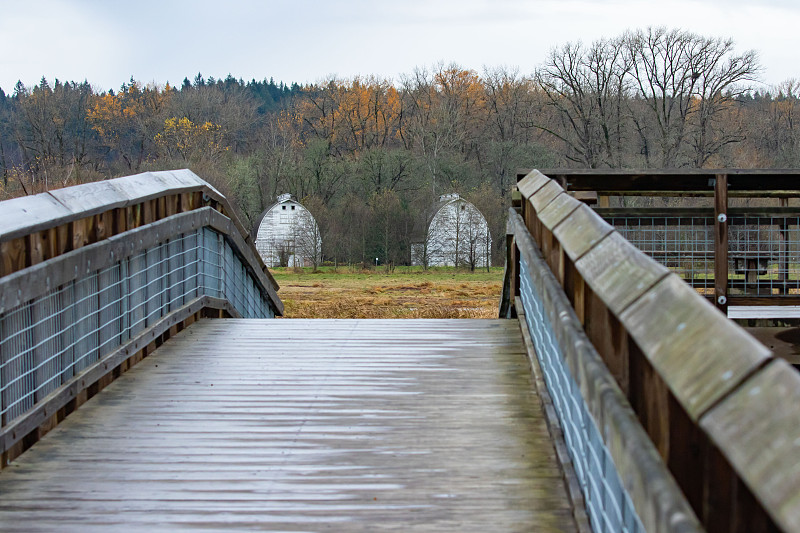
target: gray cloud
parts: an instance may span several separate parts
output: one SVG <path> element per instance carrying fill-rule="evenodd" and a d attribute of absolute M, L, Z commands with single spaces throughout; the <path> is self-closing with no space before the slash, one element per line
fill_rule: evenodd
<path fill-rule="evenodd" d="M 627 29 L 656 25 L 679 26 L 704 35 L 733 37 L 741 50 L 753 48 L 760 51 L 767 81 L 775 83 L 791 76 L 798 76 L 794 51 L 800 47 L 796 29 L 800 23 L 800 6 L 789 0 L 769 0 L 758 3 L 742 0 L 673 0 L 661 2 L 656 12 L 650 0 L 343 0 L 230 0 L 224 4 L 216 0 L 144 0 L 123 4 L 101 0 L 32 0 L 4 5 L 0 25 L 0 87 L 9 92 L 18 78 L 30 86 L 42 77 L 87 80 L 105 89 L 118 87 L 132 75 L 139 80 L 176 83 L 201 71 L 206 77 L 232 75 L 246 79 L 272 77 L 283 81 L 311 82 L 332 74 L 348 77 L 359 73 L 392 77 L 441 60 L 480 70 L 485 65 L 517 65 L 521 72 L 532 72 L 551 47 L 567 41 L 590 40 L 618 35 Z"/>

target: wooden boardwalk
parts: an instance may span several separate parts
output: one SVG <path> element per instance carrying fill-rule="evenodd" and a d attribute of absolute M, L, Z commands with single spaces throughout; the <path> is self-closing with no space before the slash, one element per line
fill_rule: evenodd
<path fill-rule="evenodd" d="M 553 445 L 534 391 L 517 320 L 221 320 L 202 320 L 177 335 L 77 411 L 0 474 L 0 529 L 11 531 L 77 531 L 201 529 L 205 531 L 241 529 L 280 531 L 575 531 L 575 526 Z"/>

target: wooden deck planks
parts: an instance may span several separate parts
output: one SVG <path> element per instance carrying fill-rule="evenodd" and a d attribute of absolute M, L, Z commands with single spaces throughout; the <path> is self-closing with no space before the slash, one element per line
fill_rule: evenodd
<path fill-rule="evenodd" d="M 530 384 L 530 373 L 516 320 L 221 320 L 198 322 L 165 343 L 158 351 L 104 390 L 0 474 L 0 528 L 17 531 L 80 530 L 254 529 L 277 531 L 575 531 L 575 526 L 560 470 L 539 402 Z"/>

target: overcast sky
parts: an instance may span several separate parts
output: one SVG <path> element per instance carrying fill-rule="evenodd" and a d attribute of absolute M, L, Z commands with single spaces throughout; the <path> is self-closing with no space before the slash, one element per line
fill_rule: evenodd
<path fill-rule="evenodd" d="M 42 78 L 89 82 L 99 89 L 116 89 L 133 76 L 137 81 L 176 84 L 201 72 L 205 76 L 265 79 L 303 83 L 318 81 L 330 75 L 345 77 L 374 74 L 395 79 L 419 66 L 430 66 L 442 61 L 481 71 L 484 66 L 513 66 L 524 74 L 532 73 L 551 47 L 567 42 L 617 36 L 627 30 L 661 25 L 689 30 L 707 36 L 734 38 L 737 51 L 758 50 L 764 69 L 761 77 L 770 85 L 800 75 L 800 2 L 793 0 L 303 0 L 139 0 L 124 2 L 107 0 L 0 0 L 0 87 L 10 94 L 18 79 L 30 87 Z"/>

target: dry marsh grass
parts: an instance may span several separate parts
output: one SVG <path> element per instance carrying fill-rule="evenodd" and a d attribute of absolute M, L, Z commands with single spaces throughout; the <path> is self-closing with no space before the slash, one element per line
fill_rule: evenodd
<path fill-rule="evenodd" d="M 501 289 L 502 268 L 492 268 L 490 272 L 472 272 L 449 268 L 433 269 L 426 271 L 411 268 L 397 269 L 392 273 L 378 271 L 354 272 L 325 270 L 316 274 L 305 270 L 276 268 L 271 271 L 281 287 L 278 293 L 285 306 L 285 316 L 293 318 L 495 318 Z"/>

